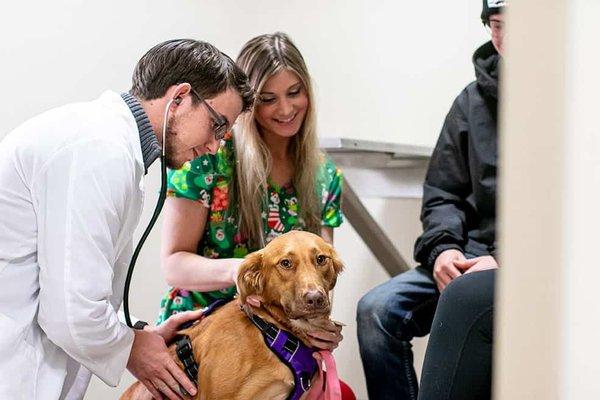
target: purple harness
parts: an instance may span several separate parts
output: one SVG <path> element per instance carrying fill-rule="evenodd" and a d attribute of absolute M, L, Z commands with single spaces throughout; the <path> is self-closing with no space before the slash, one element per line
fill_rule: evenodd
<path fill-rule="evenodd" d="M 261 331 L 266 344 L 292 372 L 294 377 L 294 390 L 286 400 L 298 400 L 310 387 L 312 378 L 318 369 L 317 361 L 312 356 L 314 351 L 305 345 L 297 338 L 289 332 L 280 329 L 253 314 L 250 319 Z M 184 366 L 185 374 L 197 385 L 198 379 L 199 366 L 196 362 L 193 354 L 191 341 L 187 335 L 178 335 L 175 341 L 177 355 Z M 199 320 L 187 322 L 178 328 L 184 329 L 189 327 L 210 314 L 216 309 L 228 302 L 230 300 L 219 299 L 206 308 Z"/>
<path fill-rule="evenodd" d="M 266 344 L 291 371 L 294 377 L 294 390 L 286 400 L 297 400 L 310 388 L 311 380 L 318 368 L 317 362 L 312 355 L 314 351 L 308 347 L 296 337 L 287 331 L 282 330 L 254 315 L 248 317 L 261 331 Z"/>

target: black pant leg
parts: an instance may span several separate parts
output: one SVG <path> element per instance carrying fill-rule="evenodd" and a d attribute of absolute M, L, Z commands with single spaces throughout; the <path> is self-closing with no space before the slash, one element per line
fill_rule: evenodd
<path fill-rule="evenodd" d="M 423 368 L 419 400 L 487 400 L 491 398 L 493 323 L 493 308 L 495 269 L 465 275 L 456 279 L 442 292 L 434 319 Z"/>

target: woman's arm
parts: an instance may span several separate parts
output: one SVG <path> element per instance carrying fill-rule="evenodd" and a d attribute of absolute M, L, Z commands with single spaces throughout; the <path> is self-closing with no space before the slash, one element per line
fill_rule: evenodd
<path fill-rule="evenodd" d="M 187 290 L 202 291 L 208 291 L 224 289 L 235 285 L 238 268 L 243 259 L 230 258 L 226 259 L 210 259 L 196 254 L 197 247 L 206 227 L 209 210 L 200 203 L 183 198 L 169 197 L 165 203 L 163 214 L 163 221 L 161 253 L 161 264 L 167 283 L 171 286 Z"/>

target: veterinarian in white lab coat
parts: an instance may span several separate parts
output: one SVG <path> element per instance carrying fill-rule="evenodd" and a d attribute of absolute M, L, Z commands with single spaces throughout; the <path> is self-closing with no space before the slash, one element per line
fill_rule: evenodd
<path fill-rule="evenodd" d="M 109 385 L 116 386 L 126 367 L 156 396 L 179 400 L 182 387 L 193 394 L 194 386 L 168 355 L 165 342 L 172 338 L 177 325 L 195 315 L 176 319 L 169 327 L 133 330 L 119 321 L 116 310 L 120 307 L 126 270 L 132 254 L 132 236 L 140 217 L 143 200 L 143 179 L 148 167 L 161 153 L 163 128 L 166 132 L 167 164 L 175 168 L 203 153 L 217 151 L 218 135 L 230 127 L 241 111 L 248 108 L 252 96 L 245 76 L 228 57 L 209 44 L 190 40 L 176 40 L 158 44 L 141 59 L 135 69 L 131 92 L 122 94 L 107 91 L 94 101 L 63 106 L 33 118 L 11 132 L 0 144 L 0 399 L 79 399 L 83 397 L 92 372 Z"/>

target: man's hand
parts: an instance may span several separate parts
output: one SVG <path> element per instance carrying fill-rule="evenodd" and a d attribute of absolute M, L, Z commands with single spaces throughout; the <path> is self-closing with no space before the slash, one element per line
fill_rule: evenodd
<path fill-rule="evenodd" d="M 202 315 L 202 310 L 200 309 L 193 311 L 187 311 L 171 315 L 168 319 L 158 326 L 145 326 L 143 330 L 157 334 L 163 338 L 166 344 L 170 344 L 177 334 L 181 325 L 189 321 L 198 320 Z"/>
<path fill-rule="evenodd" d="M 454 263 L 456 261 L 465 261 L 466 259 L 461 251 L 454 249 L 449 249 L 442 252 L 435 260 L 433 271 L 433 275 L 439 291 L 442 292 L 445 288 L 452 280 L 461 275 L 461 273 Z"/>
<path fill-rule="evenodd" d="M 127 366 L 128 370 L 150 391 L 155 399 L 162 399 L 166 397 L 171 400 L 181 400 L 188 397 L 182 394 L 181 387 L 191 395 L 195 395 L 197 391 L 193 383 L 188 379 L 186 375 L 177 365 L 169 353 L 162 337 L 154 333 L 138 330 L 134 330 L 135 336 Z"/>
<path fill-rule="evenodd" d="M 343 337 L 341 333 L 342 327 L 343 325 L 327 319 L 323 319 L 317 323 L 319 329 L 307 333 L 312 348 L 313 347 L 322 350 L 327 350 L 332 351 L 337 348 Z M 311 320 L 311 323 L 315 324 L 315 320 Z"/>
<path fill-rule="evenodd" d="M 465 273 L 469 273 L 491 269 L 494 269 L 499 267 L 495 259 L 492 256 L 488 255 L 461 261 L 455 261 L 454 264 L 455 267 Z"/>

